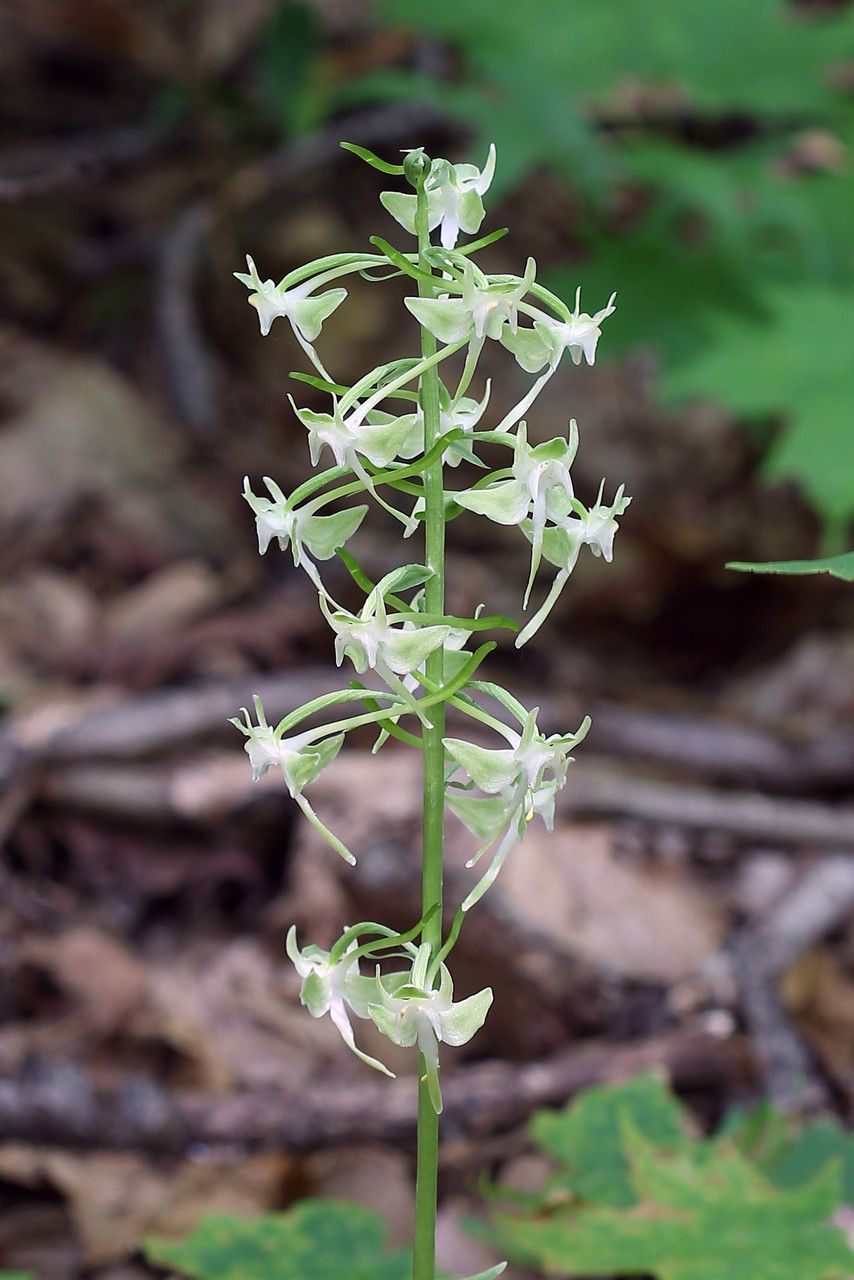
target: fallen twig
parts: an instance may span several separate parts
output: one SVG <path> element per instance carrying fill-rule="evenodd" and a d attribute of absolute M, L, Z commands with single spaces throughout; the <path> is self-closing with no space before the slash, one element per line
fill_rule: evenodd
<path fill-rule="evenodd" d="M 827 1087 L 818 1075 L 803 1042 L 782 1008 L 773 977 L 766 969 L 762 945 L 755 935 L 745 932 L 734 939 L 730 949 L 733 962 L 733 971 L 743 1013 L 753 1042 L 768 1097 L 779 1110 L 792 1114 L 805 1115 L 827 1110 L 830 1101 Z"/>
<path fill-rule="evenodd" d="M 307 1151 L 346 1142 L 409 1139 L 414 1133 L 414 1079 L 341 1085 L 341 1081 L 315 1085 L 294 1097 L 275 1090 L 222 1094 L 163 1090 L 145 1079 L 128 1079 L 114 1089 L 98 1091 L 78 1068 L 67 1065 L 41 1069 L 29 1079 L 0 1081 L 0 1139 L 65 1147 L 179 1153 L 196 1144 Z M 678 1034 L 637 1044 L 566 1051 L 544 1061 L 523 1065 L 495 1062 L 466 1066 L 449 1075 L 444 1086 L 445 1108 L 442 1123 L 457 1133 L 486 1134 L 518 1124 L 536 1107 L 562 1104 L 582 1088 L 657 1067 L 667 1071 L 677 1089 L 709 1088 L 725 1092 L 752 1070 L 746 1048 L 740 1038 L 722 1039 L 700 1034 Z"/>
<path fill-rule="evenodd" d="M 755 1043 L 769 1096 L 784 1111 L 804 1113 L 827 1109 L 830 1095 L 799 1035 L 783 1009 L 777 990 L 779 976 L 809 947 L 842 922 L 854 911 L 854 856 L 837 854 L 819 858 L 755 931 L 746 930 L 736 937 L 731 949 L 735 977 L 745 1018 Z"/>
<path fill-rule="evenodd" d="M 591 746 L 606 753 L 629 756 L 709 776 L 714 779 L 737 780 L 741 786 L 761 786 L 775 791 L 802 790 L 820 787 L 848 787 L 854 772 L 854 733 L 838 732 L 795 744 L 763 730 L 717 718 L 683 714 L 645 711 L 606 702 L 597 704 L 592 714 L 593 724 L 589 740 Z"/>
<path fill-rule="evenodd" d="M 854 855 L 841 853 L 828 855 L 816 860 L 792 889 L 762 923 L 756 935 L 762 949 L 763 970 L 770 976 L 779 975 L 795 961 L 799 955 L 849 918 L 854 912 Z"/>
<path fill-rule="evenodd" d="M 601 816 L 626 816 L 645 821 L 702 831 L 724 832 L 741 841 L 787 847 L 799 845 L 854 849 L 854 809 L 743 792 L 715 791 L 702 787 L 637 779 L 622 771 L 584 762 L 574 765 L 566 788 L 559 795 L 559 808 L 565 813 L 578 817 Z"/>
<path fill-rule="evenodd" d="M 49 193 L 68 186 L 144 160 L 169 140 L 169 132 L 134 126 L 119 126 L 109 129 L 88 131 L 71 138 L 38 142 L 0 151 L 0 202 L 13 202 Z"/>

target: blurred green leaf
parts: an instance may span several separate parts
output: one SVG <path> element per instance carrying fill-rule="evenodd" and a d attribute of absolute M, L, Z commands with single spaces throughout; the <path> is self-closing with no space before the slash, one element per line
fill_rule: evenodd
<path fill-rule="evenodd" d="M 589 252 L 579 267 L 553 269 L 547 279 L 569 297 L 578 279 L 591 301 L 618 289 L 618 311 L 608 322 L 604 357 L 643 346 L 661 355 L 673 396 L 714 396 L 743 417 L 778 415 L 786 424 L 767 462 L 767 478 L 793 477 L 824 519 L 837 529 L 854 511 L 851 442 L 845 407 L 854 390 L 845 338 L 854 304 L 854 247 L 850 213 L 854 203 L 854 98 L 837 73 L 854 47 L 854 5 L 817 13 L 782 0 L 565 0 L 518 0 L 505 6 L 486 0 L 381 0 L 382 15 L 422 36 L 445 40 L 459 55 L 454 74 L 442 83 L 398 68 L 349 86 L 350 93 L 407 100 L 425 98 L 473 130 L 472 159 L 492 140 L 499 151 L 495 190 L 507 190 L 543 170 L 565 181 L 583 202 L 573 229 L 574 243 Z"/>
<path fill-rule="evenodd" d="M 507 1196 L 517 1211 L 494 1215 L 489 1226 L 472 1226 L 476 1235 L 496 1241 L 514 1260 L 563 1275 L 650 1275 L 659 1280 L 840 1280 L 854 1273 L 854 1252 L 829 1221 L 843 1196 L 854 1192 L 854 1138 L 833 1121 L 821 1121 L 793 1134 L 791 1121 L 768 1104 L 729 1116 L 716 1137 L 692 1137 L 678 1102 L 656 1077 L 644 1076 L 626 1083 L 592 1088 L 580 1094 L 564 1111 L 538 1112 L 532 1127 L 536 1143 L 557 1162 L 558 1170 L 539 1193 Z"/>
<path fill-rule="evenodd" d="M 501 1217 L 497 1231 L 504 1245 L 550 1270 L 588 1275 L 650 1275 L 666 1280 L 839 1280 L 854 1270 L 854 1255 L 840 1230 L 825 1224 L 840 1202 L 839 1170 L 831 1165 L 807 1185 L 789 1191 L 772 1185 L 734 1148 L 721 1146 L 703 1163 L 688 1154 L 667 1155 L 628 1126 L 623 1141 L 639 1203 L 632 1211 L 594 1207 L 558 1210 L 538 1219 Z"/>
<path fill-rule="evenodd" d="M 807 19 L 781 0 L 611 0 L 605 6 L 598 0 L 519 0 L 503 6 L 488 0 L 381 0 L 380 11 L 386 19 L 455 44 L 463 55 L 463 82 L 477 90 L 484 106 L 466 121 L 486 130 L 501 154 L 510 153 L 514 181 L 544 164 L 571 177 L 571 163 L 585 150 L 584 122 L 593 106 L 620 114 L 620 91 L 644 85 L 669 90 L 681 110 L 723 113 L 772 113 L 785 122 L 802 113 L 842 111 L 843 99 L 831 89 L 826 67 L 841 60 L 854 27 L 850 12 Z M 520 144 L 527 137 L 527 161 Z M 454 110 L 452 85 L 449 107 Z"/>
<path fill-rule="evenodd" d="M 788 1188 L 797 1187 L 815 1176 L 832 1161 L 837 1161 L 841 1167 L 843 1200 L 849 1205 L 854 1205 L 854 1136 L 833 1119 L 826 1119 L 807 1125 L 784 1150 L 763 1160 L 761 1165 L 777 1185 Z"/>
<path fill-rule="evenodd" d="M 149 1239 L 144 1247 L 147 1259 L 157 1265 L 173 1268 L 193 1280 L 409 1280 L 412 1260 L 408 1251 L 384 1252 L 384 1226 L 378 1215 L 362 1206 L 335 1201 L 305 1200 L 286 1213 L 245 1220 L 229 1216 L 207 1216 L 184 1241 Z"/>
<path fill-rule="evenodd" d="M 848 582 L 854 582 L 854 551 L 819 559 L 753 563 L 743 562 L 729 562 L 726 567 L 733 570 L 767 574 L 804 575 L 827 573 Z"/>
<path fill-rule="evenodd" d="M 665 386 L 670 401 L 696 397 L 715 398 L 745 420 L 779 416 L 785 424 L 766 459 L 765 473 L 770 480 L 796 479 L 816 509 L 837 528 L 854 516 L 854 364 L 851 355 L 851 329 L 854 318 L 854 296 L 807 284 L 769 291 L 767 298 L 769 314 L 765 322 L 734 316 L 715 315 L 707 347 L 667 374 Z"/>
<path fill-rule="evenodd" d="M 532 1135 L 540 1147 L 564 1166 L 551 1186 L 558 1185 L 593 1203 L 610 1207 L 621 1207 L 635 1204 L 637 1197 L 632 1184 L 629 1163 L 621 1138 L 623 1124 L 630 1122 L 636 1131 L 664 1150 L 679 1150 L 685 1143 L 684 1123 L 680 1106 L 661 1079 L 652 1075 L 644 1075 L 609 1088 L 587 1090 L 563 1111 L 544 1110 L 535 1114 L 531 1126 Z"/>
<path fill-rule="evenodd" d="M 298 134 L 318 123 L 323 115 L 323 97 L 317 75 L 321 38 L 316 15 L 306 4 L 290 0 L 283 0 L 274 10 L 262 33 L 259 49 L 259 91 L 264 106 L 286 136 Z"/>

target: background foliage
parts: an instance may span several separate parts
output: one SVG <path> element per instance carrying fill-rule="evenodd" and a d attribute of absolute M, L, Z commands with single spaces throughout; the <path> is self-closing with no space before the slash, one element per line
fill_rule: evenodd
<path fill-rule="evenodd" d="M 765 461 L 769 479 L 794 477 L 831 529 L 838 532 L 854 513 L 854 371 L 849 355 L 854 296 L 850 218 L 854 180 L 848 148 L 854 134 L 854 15 L 847 6 L 797 7 L 775 0 L 626 0 L 525 0 L 499 7 L 489 0 L 381 0 L 382 18 L 451 48 L 454 66 L 443 79 L 404 66 L 372 74 L 347 90 L 352 97 L 425 98 L 475 130 L 474 154 L 494 139 L 501 159 L 498 183 L 509 193 L 534 174 L 547 174 L 572 193 L 565 226 L 574 261 L 550 264 L 553 286 L 564 295 L 580 280 L 592 305 L 617 286 L 621 305 L 610 324 L 608 354 L 646 346 L 662 357 L 664 391 L 671 401 L 698 396 L 715 398 L 745 420 L 779 425 Z"/>
<path fill-rule="evenodd" d="M 496 1215 L 493 1228 L 502 1248 L 518 1261 L 530 1262 L 552 1272 L 597 1275 L 648 1273 L 663 1280 L 760 1280 L 836 1280 L 851 1273 L 854 1257 L 842 1232 L 828 1222 L 835 1209 L 854 1198 L 854 1140 L 830 1120 L 808 1127 L 793 1137 L 784 1118 L 769 1108 L 732 1118 L 717 1137 L 706 1139 L 690 1135 L 680 1106 L 656 1077 L 646 1075 L 625 1084 L 588 1090 L 564 1111 L 541 1111 L 532 1122 L 533 1139 L 556 1163 L 557 1169 L 540 1196 L 532 1196 L 519 1213 Z"/>

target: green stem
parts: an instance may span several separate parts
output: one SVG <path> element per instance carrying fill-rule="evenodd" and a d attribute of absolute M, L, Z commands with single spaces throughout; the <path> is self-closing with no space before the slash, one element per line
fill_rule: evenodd
<path fill-rule="evenodd" d="M 422 914 L 438 903 L 439 909 L 424 926 L 421 941 L 430 943 L 434 955 L 442 945 L 442 907 L 444 808 L 444 704 L 439 704 L 432 712 L 432 727 L 423 730 L 423 823 Z M 438 1168 L 438 1119 L 431 1100 L 427 1082 L 427 1063 L 419 1054 L 416 1198 L 413 1280 L 435 1280 L 435 1240 Z M 445 610 L 445 518 L 443 494 L 443 463 L 441 455 L 424 472 L 425 526 L 425 562 L 432 573 L 425 586 L 425 611 L 442 615 Z M 419 383 L 419 401 L 423 416 L 426 453 L 440 437 L 439 377 L 435 362 L 438 347 L 434 336 L 422 327 L 421 332 L 422 371 Z M 425 253 L 430 247 L 427 203 L 423 175 L 417 189 L 416 225 L 420 267 L 432 276 L 432 267 Z M 438 685 L 444 684 L 444 653 L 441 647 L 427 657 L 426 676 Z M 436 293 L 433 284 L 419 277 L 419 296 L 430 298 Z"/>

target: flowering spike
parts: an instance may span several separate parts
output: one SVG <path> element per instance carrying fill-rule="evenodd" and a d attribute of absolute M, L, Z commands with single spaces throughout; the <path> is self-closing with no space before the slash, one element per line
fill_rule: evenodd
<path fill-rule="evenodd" d="M 278 318 L 286 319 L 316 372 L 294 376 L 330 399 L 316 408 L 289 401 L 306 435 L 313 468 L 328 451 L 334 464 L 305 480 L 290 496 L 269 476 L 258 494 L 245 479 L 243 495 L 253 514 L 260 555 L 275 542 L 312 581 L 334 640 L 335 659 L 373 677 L 311 700 L 271 726 L 259 698 L 232 721 L 243 735 L 254 780 L 275 767 L 309 824 L 349 863 L 354 855 L 315 813 L 304 793 L 337 755 L 348 732 L 367 726 L 377 735 L 375 751 L 391 736 L 424 752 L 423 918 L 405 934 L 368 922 L 345 930 L 330 952 L 311 945 L 300 948 L 292 928 L 285 947 L 301 979 L 300 1000 L 314 1018 L 329 1016 L 350 1051 L 375 1070 L 392 1073 L 355 1044 L 354 1019 L 368 1020 L 395 1044 L 420 1051 L 419 1148 L 436 1140 L 430 1111 L 441 1111 L 440 1044 L 463 1045 L 481 1028 L 493 998 L 490 987 L 457 1002 L 447 962 L 468 913 L 491 886 L 533 820 L 553 828 L 557 797 L 589 719 L 574 734 L 546 734 L 538 727 L 538 709 L 527 710 L 505 689 L 477 676 L 495 642 L 469 646 L 475 631 L 516 625 L 503 617 L 452 616 L 445 602 L 444 524 L 463 511 L 521 531 L 532 547 L 522 606 L 526 609 L 542 562 L 556 570 L 543 600 L 516 637 L 523 646 L 547 619 L 584 548 L 610 562 L 617 526 L 630 501 L 621 485 L 609 506 L 602 487 L 589 508 L 576 494 L 571 470 L 578 447 L 578 424 L 571 418 L 566 436 L 539 441 L 533 407 L 568 351 L 573 363 L 594 365 L 603 322 L 614 310 L 615 294 L 595 313 L 582 312 L 580 289 L 572 310 L 536 280 L 536 263 L 529 257 L 521 274 L 488 273 L 479 266 L 478 252 L 502 233 L 480 234 L 497 159 L 491 146 L 482 167 L 429 157 L 418 147 L 392 163 L 355 144 L 344 145 L 368 164 L 403 183 L 403 189 L 382 192 L 381 204 L 416 241 L 406 253 L 379 236 L 370 237 L 375 253 L 339 253 L 295 269 L 278 283 L 261 278 L 251 257 L 237 277 L 249 290 L 264 335 Z M 341 279 L 356 270 L 371 282 L 400 275 L 410 284 L 404 308 L 420 327 L 420 354 L 383 362 L 347 387 L 328 374 L 312 345 L 347 295 Z M 424 532 L 424 554 L 373 581 L 345 545 L 359 534 L 368 511 L 365 494 L 402 525 L 404 538 Z M 445 806 L 471 831 L 478 845 L 467 866 L 487 865 L 455 912 L 450 930 L 443 932 L 442 849 Z M 500 344 L 531 379 L 510 408 L 476 377 L 488 342 Z M 418 1177 L 415 1279 L 434 1280 L 435 1187 Z M 365 598 L 352 611 L 333 600 L 317 569 L 338 554 Z M 496 743 L 445 735 L 445 706 L 498 734 Z M 485 447 L 510 450 L 496 471 Z M 456 383 L 445 378 L 446 362 L 459 354 Z M 393 565 L 386 542 L 374 541 L 378 558 Z M 502 1264 L 468 1280 L 498 1280 Z M 463 468 L 456 486 L 446 488 L 447 469 Z M 425 1168 L 436 1167 L 435 1150 L 428 1150 Z M 479 238 L 457 247 L 462 234 Z"/>

